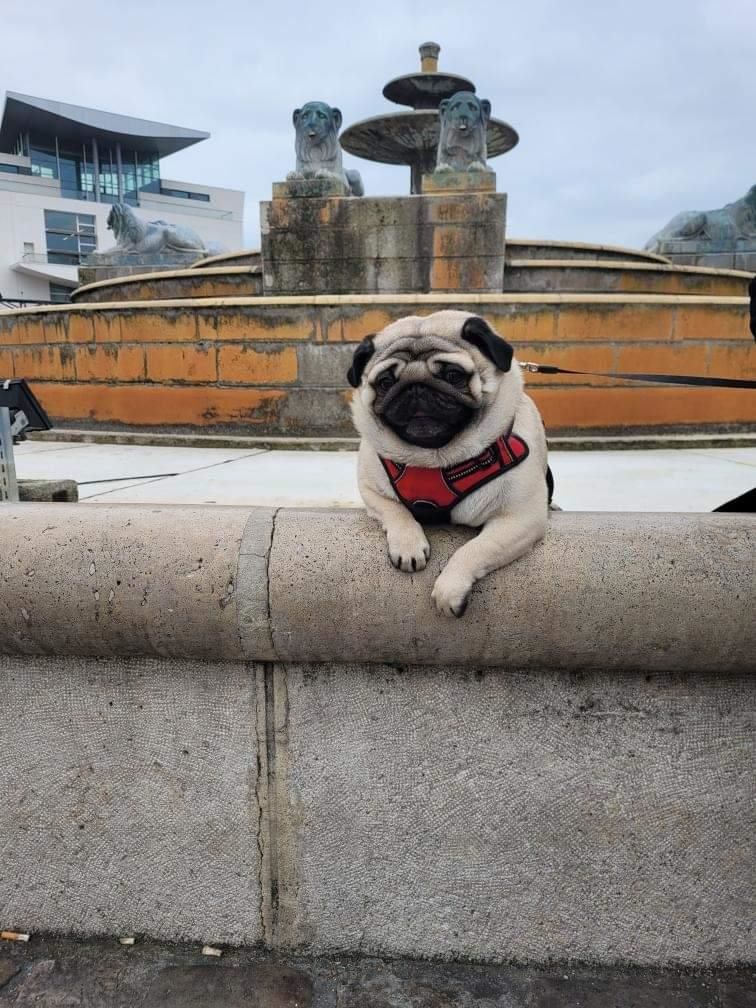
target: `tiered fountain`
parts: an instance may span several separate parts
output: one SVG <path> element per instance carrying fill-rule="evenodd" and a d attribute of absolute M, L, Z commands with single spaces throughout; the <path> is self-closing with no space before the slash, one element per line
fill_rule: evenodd
<path fill-rule="evenodd" d="M 0 312 L 0 372 L 29 378 L 46 408 L 60 424 L 241 430 L 268 435 L 344 436 L 352 433 L 345 376 L 354 343 L 405 314 L 426 314 L 444 307 L 461 307 L 483 314 L 515 344 L 520 359 L 540 360 L 585 371 L 634 370 L 744 376 L 752 365 L 753 346 L 748 333 L 747 273 L 674 266 L 657 254 L 610 246 L 505 237 L 505 195 L 491 191 L 433 192 L 422 186 L 434 166 L 439 102 L 460 89 L 474 91 L 472 81 L 437 70 L 438 46 L 422 45 L 422 72 L 394 79 L 383 90 L 387 98 L 411 107 L 358 122 L 342 134 L 344 149 L 372 160 L 410 165 L 412 195 L 390 197 L 294 196 L 277 182 L 273 199 L 262 204 L 263 253 L 245 250 L 207 259 L 188 269 L 116 278 L 78 288 L 72 305 Z M 629 386 L 617 380 L 533 375 L 531 391 L 551 431 L 679 428 L 747 424 L 756 421 L 754 397 L 745 391 Z M 505 153 L 519 141 L 515 130 L 493 118 L 488 125 L 488 156 Z"/>

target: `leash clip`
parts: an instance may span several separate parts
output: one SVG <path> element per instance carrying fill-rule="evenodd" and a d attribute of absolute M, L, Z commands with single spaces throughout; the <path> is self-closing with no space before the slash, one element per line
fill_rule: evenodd
<path fill-rule="evenodd" d="M 520 366 L 525 370 L 532 373 L 538 373 L 540 369 L 539 364 L 532 362 L 520 362 Z"/>

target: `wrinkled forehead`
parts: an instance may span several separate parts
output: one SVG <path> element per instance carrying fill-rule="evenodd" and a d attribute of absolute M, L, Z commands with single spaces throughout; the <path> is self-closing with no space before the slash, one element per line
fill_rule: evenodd
<path fill-rule="evenodd" d="M 449 311 L 423 317 L 415 316 L 402 319 L 389 325 L 374 338 L 375 353 L 370 363 L 371 369 L 387 359 L 398 356 L 405 360 L 420 359 L 426 360 L 439 353 L 472 360 L 471 347 L 460 341 L 460 335 L 464 322 L 471 316 L 463 312 Z"/>
<path fill-rule="evenodd" d="M 451 101 L 450 108 L 453 110 L 469 103 L 473 104 L 480 111 L 480 101 L 476 95 L 471 92 L 459 92 Z"/>
<path fill-rule="evenodd" d="M 306 115 L 309 113 L 316 113 L 321 112 L 329 114 L 331 110 L 327 104 L 322 102 L 307 102 L 302 108 L 302 114 Z"/>
<path fill-rule="evenodd" d="M 410 316 L 396 321 L 390 324 L 374 337 L 375 352 L 380 353 L 389 347 L 398 340 L 416 341 L 432 339 L 449 342 L 459 347 L 460 337 L 464 324 L 473 315 L 462 311 L 447 310 L 424 316 Z"/>

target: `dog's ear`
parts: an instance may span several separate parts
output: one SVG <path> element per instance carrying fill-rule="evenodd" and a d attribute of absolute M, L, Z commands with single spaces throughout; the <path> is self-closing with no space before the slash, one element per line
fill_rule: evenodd
<path fill-rule="evenodd" d="M 341 110 L 335 107 L 331 109 L 331 117 L 334 128 L 337 133 L 341 127 L 343 119 Z"/>
<path fill-rule="evenodd" d="M 468 319 L 463 325 L 461 335 L 462 339 L 473 345 L 500 370 L 505 372 L 510 370 L 514 351 L 511 345 L 496 333 L 487 323 L 484 319 L 475 316 Z"/>
<path fill-rule="evenodd" d="M 486 99 L 481 99 L 479 102 L 481 110 L 483 122 L 486 123 L 489 121 L 491 112 L 491 102 Z"/>
<path fill-rule="evenodd" d="M 353 357 L 352 364 L 347 374 L 348 383 L 354 388 L 356 388 L 360 385 L 363 373 L 368 362 L 373 355 L 375 350 L 373 337 L 372 335 L 364 338 L 355 351 Z"/>
<path fill-rule="evenodd" d="M 445 98 L 440 101 L 438 108 L 440 117 L 445 113 L 449 106 L 451 99 Z"/>
<path fill-rule="evenodd" d="M 293 123 L 296 129 L 299 119 L 301 115 L 302 109 L 298 108 L 293 111 L 292 119 Z"/>

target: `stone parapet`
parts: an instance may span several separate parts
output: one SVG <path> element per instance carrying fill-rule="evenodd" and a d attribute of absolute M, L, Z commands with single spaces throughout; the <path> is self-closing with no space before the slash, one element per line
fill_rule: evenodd
<path fill-rule="evenodd" d="M 748 929 L 751 828 L 744 812 L 752 789 L 754 590 L 751 569 L 756 523 L 749 515 L 554 514 L 543 545 L 477 585 L 463 621 L 444 620 L 430 603 L 430 588 L 438 569 L 469 532 L 431 529 L 432 561 L 422 574 L 404 575 L 389 566 L 382 532 L 360 512 L 42 504 L 5 506 L 0 574 L 0 805 L 2 925 L 25 931 L 150 937 L 248 945 L 315 954 L 373 954 L 492 962 L 581 960 L 605 964 L 709 966 L 749 961 L 755 952 Z"/>

